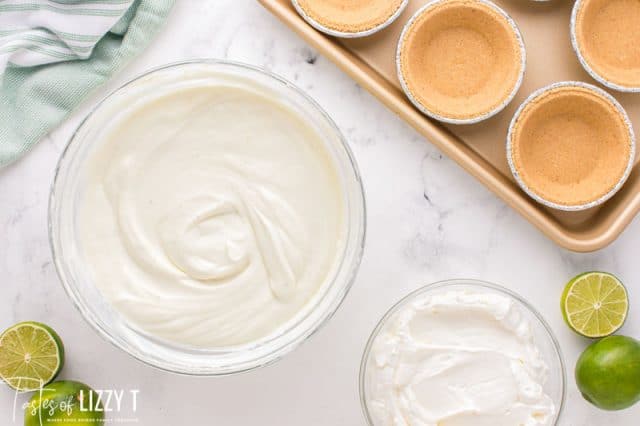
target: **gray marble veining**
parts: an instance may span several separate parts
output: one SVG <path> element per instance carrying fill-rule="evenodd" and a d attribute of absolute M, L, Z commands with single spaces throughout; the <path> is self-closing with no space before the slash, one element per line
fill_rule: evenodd
<path fill-rule="evenodd" d="M 455 277 L 479 278 L 500 283 L 520 293 L 542 312 L 559 338 L 568 366 L 568 400 L 562 426 L 636 426 L 640 415 L 640 406 L 621 413 L 604 413 L 584 403 L 572 380 L 572 366 L 587 342 L 573 335 L 563 323 L 558 306 L 562 286 L 573 275 L 593 268 L 617 273 L 629 287 L 634 305 L 623 333 L 640 337 L 640 272 L 637 259 L 640 223 L 636 219 L 616 243 L 598 253 L 583 255 L 570 253 L 558 247 L 452 162 L 267 12 L 254 0 L 179 1 L 164 30 L 150 48 L 24 159 L 0 172 L 0 329 L 26 319 L 45 321 L 59 330 L 67 346 L 68 361 L 62 377 L 82 380 L 97 388 L 140 388 L 138 416 L 142 425 L 208 424 L 241 426 L 258 424 L 323 426 L 364 425 L 359 403 L 357 377 L 362 350 L 370 331 L 392 302 L 424 283 Z M 224 58 L 262 66 L 289 79 L 311 94 L 332 116 L 349 139 L 362 173 L 368 204 L 368 237 L 364 260 L 356 284 L 340 310 L 325 328 L 284 360 L 268 368 L 236 377 L 201 380 L 171 375 L 146 367 L 109 345 L 90 329 L 65 295 L 55 273 L 48 244 L 46 215 L 49 189 L 56 161 L 74 127 L 95 102 L 122 82 L 154 66 L 195 57 Z M 0 387 L 0 416 L 12 409 L 13 393 Z"/>

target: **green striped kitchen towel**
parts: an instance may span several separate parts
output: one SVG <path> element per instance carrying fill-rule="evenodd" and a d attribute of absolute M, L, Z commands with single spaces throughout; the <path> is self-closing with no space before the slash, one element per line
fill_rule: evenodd
<path fill-rule="evenodd" d="M 104 82 L 119 68 L 146 46 L 165 20 L 175 0 L 0 0 L 0 167 L 17 160 L 52 129 L 63 121 L 79 103 L 89 95 L 91 91 Z"/>

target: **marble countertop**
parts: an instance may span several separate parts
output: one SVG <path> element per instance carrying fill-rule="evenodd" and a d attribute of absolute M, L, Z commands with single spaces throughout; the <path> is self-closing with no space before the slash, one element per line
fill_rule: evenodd
<path fill-rule="evenodd" d="M 623 412 L 608 413 L 593 408 L 582 399 L 573 381 L 573 364 L 588 342 L 570 332 L 563 322 L 558 306 L 563 285 L 570 277 L 585 270 L 598 269 L 614 272 L 627 284 L 633 301 L 640 297 L 640 271 L 637 262 L 640 220 L 635 220 L 613 246 L 593 254 L 574 254 L 559 248 L 330 63 L 252 0 L 178 1 L 166 27 L 149 49 L 20 162 L 0 171 L 0 330 L 25 319 L 47 322 L 59 331 L 66 344 L 67 362 L 62 378 L 81 380 L 98 389 L 139 390 L 138 408 L 118 415 L 138 419 L 141 425 L 205 424 L 246 426 L 259 424 L 320 426 L 364 425 L 358 394 L 358 371 L 365 342 L 379 318 L 398 298 L 426 283 L 451 278 L 476 278 L 503 284 L 524 296 L 546 317 L 560 341 L 569 370 L 567 406 L 561 424 L 567 426 L 638 425 L 640 405 Z M 58 282 L 47 238 L 47 200 L 56 160 L 74 128 L 94 102 L 119 84 L 151 67 L 193 57 L 225 58 L 265 67 L 302 87 L 326 109 L 348 137 L 361 170 L 368 201 L 368 236 L 364 258 L 355 286 L 333 319 L 314 337 L 277 364 L 245 375 L 216 379 L 198 379 L 173 375 L 145 366 L 101 339 L 74 308 Z M 0 424 L 22 424 L 21 415 L 11 421 L 14 394 L 5 387 L 0 388 Z M 640 337 L 640 317 L 636 303 L 622 333 Z"/>

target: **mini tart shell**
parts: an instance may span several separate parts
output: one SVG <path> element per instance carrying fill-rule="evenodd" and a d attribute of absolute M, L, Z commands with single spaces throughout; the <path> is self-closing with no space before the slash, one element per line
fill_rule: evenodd
<path fill-rule="evenodd" d="M 611 89 L 623 92 L 640 92 L 640 4 L 635 0 L 576 0 L 573 9 L 570 28 L 572 45 L 581 64 L 591 77 Z"/>
<path fill-rule="evenodd" d="M 488 119 L 501 111 L 512 101 L 523 81 L 526 65 L 526 50 L 522 36 L 515 22 L 504 10 L 488 0 L 434 0 L 416 12 L 406 25 L 399 41 L 396 58 L 398 77 L 404 91 L 413 104 L 423 113 L 439 121 L 454 124 L 472 124 Z M 468 47 L 460 57 L 460 42 Z M 486 54 L 494 54 L 492 62 L 486 61 Z M 443 62 L 452 65 L 444 71 Z"/>
<path fill-rule="evenodd" d="M 621 105 L 609 94 L 595 86 L 586 83 L 570 81 L 552 84 L 535 92 L 521 105 L 512 119 L 507 138 L 507 159 L 511 170 L 518 184 L 525 192 L 539 203 L 558 210 L 571 211 L 585 210 L 600 205 L 612 197 L 626 181 L 632 168 L 635 157 L 635 136 L 629 117 Z M 569 132 L 581 132 L 572 140 L 582 145 L 567 146 L 565 142 L 571 140 Z"/>
<path fill-rule="evenodd" d="M 391 25 L 402 13 L 409 4 L 409 0 L 377 0 L 376 10 L 358 17 L 356 11 L 333 15 L 329 11 L 332 7 L 326 3 L 336 3 L 336 1 L 318 0 L 292 0 L 293 6 L 306 22 L 319 31 L 335 37 L 346 38 L 358 38 L 372 35 Z M 337 4 L 333 6 L 334 11 L 341 8 Z"/>

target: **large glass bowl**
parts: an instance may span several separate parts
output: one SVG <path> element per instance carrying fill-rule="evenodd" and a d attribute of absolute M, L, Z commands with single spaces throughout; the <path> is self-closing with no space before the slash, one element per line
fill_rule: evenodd
<path fill-rule="evenodd" d="M 266 71 L 242 64 L 210 60 L 196 60 L 166 66 L 149 72 L 127 83 L 105 98 L 88 116 L 77 129 L 60 158 L 50 196 L 49 215 L 49 236 L 55 264 L 62 284 L 75 305 L 90 325 L 107 340 L 141 361 L 164 370 L 191 375 L 225 375 L 250 370 L 270 363 L 282 357 L 310 336 L 331 317 L 343 300 L 354 280 L 361 258 L 365 235 L 365 201 L 359 173 L 353 156 L 342 134 L 327 114 L 308 96 L 292 84 Z M 344 194 L 346 237 L 343 252 L 338 254 L 339 264 L 334 273 L 299 315 L 272 335 L 258 341 L 236 346 L 212 349 L 185 347 L 159 340 L 135 328 L 105 300 L 92 281 L 78 238 L 77 208 L 83 192 L 86 159 L 94 150 L 100 138 L 95 137 L 115 115 L 116 100 L 136 88 L 137 83 L 169 73 L 177 73 L 180 77 L 190 67 L 209 67 L 213 71 L 238 78 L 249 79 L 295 111 L 320 134 L 336 165 Z"/>
<path fill-rule="evenodd" d="M 373 343 L 388 323 L 400 310 L 422 296 L 455 290 L 463 290 L 488 292 L 506 296 L 514 301 L 530 324 L 534 340 L 549 368 L 548 379 L 544 386 L 545 391 L 550 397 L 556 406 L 556 413 L 553 424 L 558 425 L 566 397 L 565 393 L 566 371 L 559 344 L 550 327 L 541 315 L 526 301 L 522 297 L 508 289 L 498 285 L 476 280 L 460 279 L 439 282 L 422 287 L 406 296 L 389 309 L 374 329 L 366 345 L 360 368 L 359 384 L 361 404 L 368 425 L 376 426 L 368 406 L 368 392 L 369 386 L 367 368 L 370 360 Z"/>

